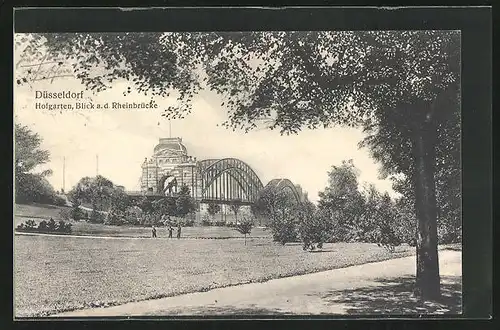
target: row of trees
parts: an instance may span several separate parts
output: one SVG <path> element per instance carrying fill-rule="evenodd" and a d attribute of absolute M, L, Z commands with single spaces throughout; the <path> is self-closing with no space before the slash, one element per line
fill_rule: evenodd
<path fill-rule="evenodd" d="M 123 190 L 115 185 L 108 179 L 99 175 L 95 177 L 83 177 L 68 193 L 68 198 L 72 204 L 72 208 L 69 217 L 75 220 L 87 218 L 84 210 L 81 206 L 87 206 L 91 209 L 88 218 L 89 221 L 95 223 L 104 223 L 115 225 L 129 224 L 156 225 L 166 222 L 165 217 L 172 216 L 183 218 L 192 213 L 196 210 L 196 202 L 190 195 L 190 189 L 186 186 L 182 186 L 178 194 L 174 197 L 168 196 L 152 201 L 146 197 L 136 201 L 132 200 Z"/>
<path fill-rule="evenodd" d="M 228 203 L 229 210 L 233 215 L 234 213 L 235 220 L 235 224 L 238 224 L 238 217 L 240 213 L 241 209 L 241 200 L 236 199 L 229 204 Z M 222 209 L 221 205 L 215 202 L 208 202 L 207 212 L 212 221 L 214 220 L 215 216 L 215 215 L 219 214 L 222 210 Z"/>
<path fill-rule="evenodd" d="M 334 166 L 328 174 L 329 178 L 328 186 L 319 195 L 319 201 L 317 206 L 306 200 L 303 204 L 297 203 L 294 197 L 286 191 L 269 188 L 265 189 L 257 203 L 255 210 L 270 218 L 274 241 L 284 243 L 302 240 L 305 249 L 321 248 L 324 242 L 361 242 L 376 243 L 392 251 L 399 245 L 406 243 L 412 246 L 416 246 L 417 230 L 417 225 L 413 206 L 406 196 L 399 197 L 395 199 L 391 198 L 388 193 L 381 193 L 371 184 L 359 190 L 358 171 L 351 160 L 343 162 L 340 166 Z M 442 244 L 460 242 L 461 236 L 460 215 L 455 212 L 441 212 L 438 223 L 439 231 L 439 240 Z"/>

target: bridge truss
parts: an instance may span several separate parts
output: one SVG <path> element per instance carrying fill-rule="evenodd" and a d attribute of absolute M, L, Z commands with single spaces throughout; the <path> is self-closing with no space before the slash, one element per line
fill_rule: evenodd
<path fill-rule="evenodd" d="M 211 202 L 224 203 L 237 202 L 241 204 L 251 204 L 257 200 L 259 192 L 263 189 L 263 185 L 260 179 L 254 171 L 249 165 L 238 159 L 232 158 L 227 158 L 223 159 L 211 159 L 200 161 L 198 167 L 201 178 L 202 202 Z"/>
<path fill-rule="evenodd" d="M 196 171 L 196 182 L 195 186 L 201 185 L 201 189 L 196 188 L 192 189 L 193 197 L 201 203 L 206 203 L 213 202 L 219 204 L 228 204 L 237 203 L 241 205 L 250 205 L 256 202 L 259 197 L 260 192 L 264 189 L 264 185 L 253 169 L 247 163 L 235 158 L 225 158 L 223 159 L 210 159 L 198 161 Z M 273 187 L 279 190 L 284 190 L 290 193 L 294 196 L 297 202 L 301 202 L 302 198 L 302 194 L 290 180 L 281 178 L 270 180 L 266 187 Z M 164 188 L 165 180 L 171 176 L 165 175 L 159 178 L 157 191 L 146 192 L 132 191 L 127 192 L 133 198 L 147 197 L 153 199 L 158 199 L 164 197 L 168 191 Z M 175 191 L 172 196 L 175 197 L 178 188 L 176 187 L 167 187 L 170 192 Z M 172 185 L 177 185 L 177 181 L 172 181 Z"/>

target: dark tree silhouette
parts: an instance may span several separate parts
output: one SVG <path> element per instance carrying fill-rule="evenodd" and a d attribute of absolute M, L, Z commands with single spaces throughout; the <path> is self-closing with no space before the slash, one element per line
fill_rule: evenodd
<path fill-rule="evenodd" d="M 56 192 L 45 178 L 53 172 L 51 170 L 37 171 L 39 166 L 47 163 L 50 159 L 50 155 L 48 151 L 41 148 L 42 138 L 36 133 L 32 131 L 27 127 L 16 123 L 15 128 L 15 199 L 17 203 L 35 202 L 55 204 L 56 196 Z"/>
<path fill-rule="evenodd" d="M 221 211 L 221 206 L 218 204 L 214 202 L 210 202 L 208 205 L 207 211 L 210 216 L 213 217 L 218 213 Z"/>
<path fill-rule="evenodd" d="M 191 197 L 189 187 L 185 186 L 184 184 L 181 188 L 176 200 L 176 215 L 181 217 L 185 217 L 186 215 L 195 211 L 196 207 L 194 199 Z"/>
<path fill-rule="evenodd" d="M 440 286 L 437 246 L 436 164 L 436 149 L 440 126 L 456 109 L 449 111 L 442 105 L 457 95 L 460 89 L 460 33 L 455 31 L 388 31 L 366 32 L 350 32 L 167 33 L 69 34 L 41 34 L 31 36 L 21 56 L 24 61 L 43 55 L 42 49 L 73 64 L 76 75 L 91 90 L 98 91 L 106 89 L 115 79 L 128 79 L 141 92 L 165 96 L 173 90 L 177 92 L 180 106 L 167 109 L 164 115 L 168 118 L 181 118 L 190 112 L 192 98 L 200 90 L 206 87 L 220 94 L 223 98 L 221 105 L 228 109 L 228 120 L 223 123 L 226 127 L 248 130 L 264 125 L 270 129 L 278 129 L 284 134 L 297 133 L 304 127 L 313 128 L 333 125 L 360 126 L 366 129 L 390 130 L 405 137 L 410 155 L 408 159 L 410 178 L 415 197 L 415 210 L 419 225 L 417 244 L 417 291 L 423 298 L 439 298 Z M 20 82 L 30 79 L 19 70 L 16 80 Z"/>

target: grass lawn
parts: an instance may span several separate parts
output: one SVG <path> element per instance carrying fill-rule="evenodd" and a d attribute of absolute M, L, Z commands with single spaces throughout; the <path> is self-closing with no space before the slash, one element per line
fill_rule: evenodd
<path fill-rule="evenodd" d="M 63 209 L 69 209 L 69 207 L 40 204 L 33 203 L 35 204 L 14 204 L 14 224 L 15 226 L 28 220 L 32 219 L 36 221 L 47 220 L 52 217 L 56 222 L 61 219 L 59 212 Z"/>
<path fill-rule="evenodd" d="M 15 317 L 42 316 L 58 312 L 88 307 L 109 305 L 207 290 L 213 288 L 258 281 L 343 267 L 411 255 L 415 250 L 400 246 L 393 255 L 374 244 L 350 243 L 326 244 L 323 252 L 304 252 L 300 244 L 281 245 L 274 243 L 269 239 L 249 239 L 246 246 L 241 239 L 222 240 L 114 239 L 76 237 L 27 236 L 15 235 L 14 281 Z"/>
<path fill-rule="evenodd" d="M 85 222 L 77 222 L 73 224 L 72 230 L 74 235 L 81 235 L 125 237 L 141 237 L 146 238 L 152 235 L 150 227 L 136 226 L 113 226 L 98 224 L 93 224 Z M 183 227 L 181 233 L 182 238 L 230 238 L 245 237 L 233 228 L 225 227 Z M 256 227 L 252 229 L 251 236 L 255 238 L 269 237 L 272 235 L 270 230 Z M 168 234 L 167 227 L 158 227 L 157 232 L 158 238 L 167 238 Z M 173 235 L 176 236 L 176 228 L 174 227 Z"/>
<path fill-rule="evenodd" d="M 94 224 L 83 221 L 72 222 L 72 232 L 74 235 L 91 236 L 105 236 L 128 237 L 151 237 L 151 227 L 137 226 L 113 226 L 101 224 Z M 62 220 L 58 212 L 67 207 L 61 207 L 48 205 L 36 204 L 27 205 L 23 204 L 15 204 L 14 227 L 30 219 L 38 223 L 43 220 L 49 220 L 51 217 L 56 221 Z M 244 237 L 234 229 L 229 227 L 182 227 L 182 238 L 233 238 Z M 259 227 L 252 228 L 251 236 L 255 238 L 270 237 L 272 231 Z M 158 238 L 163 238 L 168 237 L 168 232 L 166 227 L 158 227 L 157 232 Z M 175 227 L 173 233 L 174 237 L 176 233 Z"/>

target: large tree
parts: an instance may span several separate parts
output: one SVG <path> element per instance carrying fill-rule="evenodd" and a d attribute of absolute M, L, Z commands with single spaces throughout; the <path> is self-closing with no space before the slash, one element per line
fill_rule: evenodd
<path fill-rule="evenodd" d="M 79 199 L 80 203 L 90 204 L 93 210 L 98 211 L 108 211 L 114 206 L 121 206 L 122 210 L 124 208 L 123 204 L 128 202 L 122 191 L 114 186 L 113 182 L 106 178 L 98 174 L 96 177 L 85 177 L 79 180 L 79 181 L 68 193 L 70 200 Z M 116 200 L 112 199 L 115 195 Z"/>
<path fill-rule="evenodd" d="M 45 178 L 53 172 L 48 170 L 40 171 L 40 166 L 49 162 L 50 158 L 50 152 L 41 148 L 42 138 L 28 127 L 15 123 L 15 147 L 14 151 L 15 163 L 15 199 L 17 203 L 35 202 L 44 203 L 52 203 L 56 202 L 56 194 L 53 188 Z"/>
<path fill-rule="evenodd" d="M 328 184 L 324 191 L 319 192 L 319 197 L 318 206 L 321 211 L 328 211 L 321 213 L 334 215 L 331 220 L 335 223 L 334 227 L 336 228 L 334 234 L 336 240 L 343 241 L 358 241 L 362 239 L 362 228 L 364 202 L 363 197 L 358 188 L 359 184 L 358 181 L 359 171 L 355 166 L 352 160 L 343 161 L 339 166 L 332 166 L 331 171 L 328 172 Z"/>
<path fill-rule="evenodd" d="M 221 105 L 228 109 L 227 127 L 248 130 L 264 123 L 271 129 L 278 129 L 283 133 L 298 133 L 303 127 L 313 128 L 334 125 L 360 126 L 372 129 L 390 129 L 407 137 L 411 168 L 410 178 L 415 196 L 415 209 L 419 224 L 417 248 L 417 286 L 423 298 L 437 298 L 440 294 L 436 220 L 437 215 L 435 183 L 436 149 L 439 125 L 448 118 L 441 104 L 459 91 L 460 75 L 460 34 L 455 31 L 388 31 L 364 32 L 173 33 L 63 34 L 37 35 L 24 50 L 24 58 L 41 55 L 43 47 L 59 58 L 63 57 L 73 65 L 77 77 L 90 89 L 97 91 L 105 89 L 116 79 L 128 79 L 141 92 L 165 96 L 174 89 L 177 93 L 180 105 L 165 112 L 167 118 L 182 117 L 190 112 L 193 94 L 206 87 L 222 95 Z M 25 77 L 18 76 L 21 83 Z"/>
<path fill-rule="evenodd" d="M 284 244 L 298 240 L 298 227 L 302 213 L 302 209 L 290 189 L 281 189 L 277 187 L 268 185 L 261 190 L 258 197 L 253 206 L 253 212 L 259 216 L 268 219 L 268 224 L 272 231 L 273 235 L 273 240 Z"/>
<path fill-rule="evenodd" d="M 184 218 L 186 216 L 191 213 L 193 213 L 196 209 L 196 202 L 192 196 L 191 196 L 189 187 L 185 185 L 183 185 L 180 189 L 180 190 L 176 198 L 176 215 Z"/>
<path fill-rule="evenodd" d="M 460 102 L 459 93 L 454 93 L 440 103 L 440 110 L 446 119 L 438 123 L 437 127 L 435 176 L 439 238 L 444 243 L 459 242 L 461 237 L 461 159 L 460 155 L 461 145 L 460 114 Z M 404 203 L 415 204 L 415 192 L 412 182 L 415 170 L 412 155 L 410 136 L 394 127 L 385 126 L 379 127 L 365 127 L 367 137 L 360 143 L 360 147 L 368 147 L 372 155 L 381 165 L 381 177 L 386 178 L 392 176 L 394 190 L 402 195 L 405 200 Z M 391 116 L 390 112 L 386 115 Z"/>

